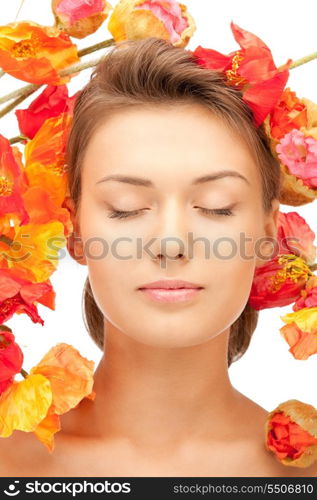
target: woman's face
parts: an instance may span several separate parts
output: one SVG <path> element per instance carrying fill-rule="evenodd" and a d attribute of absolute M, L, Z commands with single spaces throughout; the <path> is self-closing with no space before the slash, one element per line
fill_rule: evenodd
<path fill-rule="evenodd" d="M 276 236 L 278 201 L 274 201 L 274 210 L 268 215 L 264 213 L 262 206 L 260 173 L 249 151 L 242 141 L 207 110 L 198 104 L 134 108 L 118 112 L 97 128 L 90 141 L 83 160 L 81 202 L 77 214 L 78 230 L 84 245 L 84 258 L 82 263 L 87 264 L 90 282 L 95 299 L 105 318 L 117 329 L 136 341 L 152 346 L 169 347 L 191 346 L 205 342 L 227 329 L 240 316 L 247 302 L 256 265 L 263 263 L 263 256 L 273 248 L 263 245 L 255 251 L 260 238 Z M 170 302 L 162 301 L 139 289 L 142 285 L 165 279 L 176 279 L 188 281 L 203 287 L 184 300 Z M 157 296 L 166 297 L 166 292 L 157 292 Z M 202 209 L 215 210 L 219 212 L 208 212 Z"/>

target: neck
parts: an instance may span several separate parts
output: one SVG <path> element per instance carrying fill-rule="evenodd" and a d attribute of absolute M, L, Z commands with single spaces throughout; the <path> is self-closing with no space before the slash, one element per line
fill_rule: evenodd
<path fill-rule="evenodd" d="M 240 393 L 233 388 L 228 375 L 227 356 L 229 329 L 204 344 L 181 348 L 160 348 L 144 345 L 133 340 L 108 323 L 106 327 L 105 353 L 96 369 L 94 387 L 96 397 L 93 403 L 86 399 L 84 408 L 89 414 L 89 427 L 99 439 L 124 438 L 141 446 L 171 446 L 188 439 L 220 438 L 229 439 L 233 436 L 237 417 L 236 410 L 240 403 Z"/>

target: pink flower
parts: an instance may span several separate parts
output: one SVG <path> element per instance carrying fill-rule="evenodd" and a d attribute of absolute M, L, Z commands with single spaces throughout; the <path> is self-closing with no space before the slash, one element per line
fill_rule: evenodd
<path fill-rule="evenodd" d="M 281 161 L 289 170 L 291 174 L 301 179 L 306 186 L 313 189 L 317 189 L 317 141 L 312 137 L 308 137 L 301 131 L 294 129 L 283 137 L 275 148 Z"/>
<path fill-rule="evenodd" d="M 162 21 L 170 35 L 170 41 L 174 43 L 179 40 L 182 33 L 188 26 L 188 22 L 182 15 L 181 9 L 179 4 L 174 0 L 167 0 L 164 2 L 157 0 L 146 0 L 146 1 L 136 6 L 135 9 L 149 9 L 158 19 Z"/>
<path fill-rule="evenodd" d="M 70 36 L 77 38 L 83 38 L 95 32 L 100 27 L 107 17 L 112 7 L 106 0 L 52 0 L 52 8 L 56 23 L 56 25 Z"/>

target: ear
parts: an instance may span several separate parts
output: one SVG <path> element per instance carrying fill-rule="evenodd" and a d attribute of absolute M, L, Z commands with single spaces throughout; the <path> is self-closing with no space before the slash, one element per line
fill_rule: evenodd
<path fill-rule="evenodd" d="M 81 237 L 80 229 L 78 219 L 78 214 L 75 207 L 75 202 L 71 197 L 67 197 L 64 201 L 63 206 L 65 208 L 69 211 L 71 220 L 73 227 L 73 231 L 67 238 L 67 248 L 72 258 L 82 265 L 87 265 L 86 257 L 85 256 L 83 243 Z"/>
<path fill-rule="evenodd" d="M 264 264 L 270 260 L 277 255 L 278 251 L 278 242 L 277 238 L 278 230 L 278 222 L 280 203 L 276 198 L 272 200 L 271 206 L 272 205 L 271 209 L 269 213 L 265 215 L 264 224 L 264 239 L 267 239 L 260 246 L 257 250 L 256 261 L 256 266 L 260 266 Z"/>

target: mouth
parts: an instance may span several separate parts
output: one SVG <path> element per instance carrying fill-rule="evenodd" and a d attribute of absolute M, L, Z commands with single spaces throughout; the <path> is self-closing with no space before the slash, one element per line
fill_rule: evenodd
<path fill-rule="evenodd" d="M 185 302 L 193 299 L 198 296 L 202 289 L 204 288 L 200 286 L 179 286 L 177 287 L 167 287 L 163 288 L 157 287 L 140 287 L 139 290 L 146 296 L 152 300 L 159 302 L 171 303 L 180 302 Z"/>

